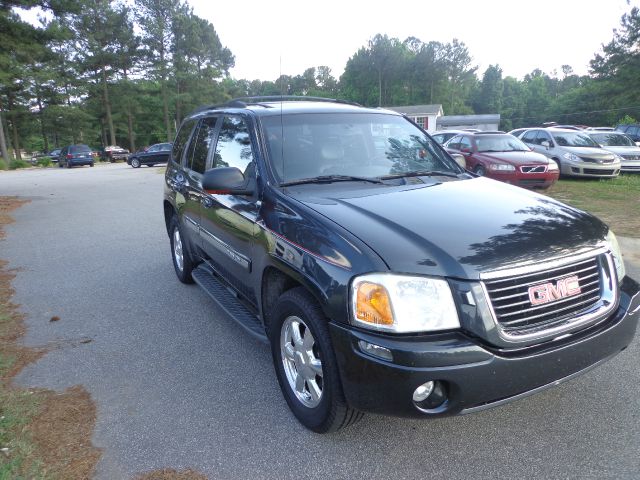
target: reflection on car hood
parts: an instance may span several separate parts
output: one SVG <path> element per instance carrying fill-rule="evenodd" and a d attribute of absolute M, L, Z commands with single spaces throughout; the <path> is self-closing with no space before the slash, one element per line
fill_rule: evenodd
<path fill-rule="evenodd" d="M 353 190 L 315 186 L 288 192 L 293 197 L 350 231 L 377 252 L 393 271 L 477 279 L 481 272 L 499 269 L 523 263 L 536 263 L 544 259 L 564 255 L 585 247 L 593 247 L 606 236 L 607 227 L 595 217 L 560 203 L 548 197 L 485 178 L 476 178 L 471 180 L 449 181 L 420 188 L 386 188 L 377 186 L 360 190 L 355 196 Z"/>
<path fill-rule="evenodd" d="M 560 147 L 578 156 L 596 159 L 609 160 L 613 158 L 613 154 L 610 152 L 601 148 L 579 147 L 568 147 L 564 146 Z"/>
<path fill-rule="evenodd" d="M 508 152 L 478 152 L 474 155 L 478 158 L 483 158 L 496 163 L 508 163 L 518 165 L 546 165 L 550 162 L 547 157 L 538 153 L 530 151 L 510 151 Z"/>

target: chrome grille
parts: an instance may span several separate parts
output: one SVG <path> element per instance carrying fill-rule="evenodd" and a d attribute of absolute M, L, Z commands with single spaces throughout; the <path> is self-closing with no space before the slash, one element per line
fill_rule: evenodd
<path fill-rule="evenodd" d="M 640 155 L 622 155 L 623 158 L 627 160 L 631 160 L 634 161 L 636 160 L 640 160 Z"/>
<path fill-rule="evenodd" d="M 580 157 L 584 162 L 589 163 L 606 164 L 613 163 L 615 159 L 613 156 L 609 158 L 600 158 L 584 157 Z"/>
<path fill-rule="evenodd" d="M 592 257 L 574 263 L 542 271 L 487 281 L 485 285 L 496 319 L 506 333 L 540 328 L 551 327 L 557 323 L 562 322 L 569 317 L 577 316 L 589 309 L 599 302 L 602 294 L 601 267 L 598 257 Z M 581 291 L 577 294 L 539 305 L 533 305 L 529 297 L 529 288 L 548 283 L 554 283 L 561 279 L 577 276 Z"/>
<path fill-rule="evenodd" d="M 547 166 L 545 165 L 535 165 L 531 166 L 521 166 L 520 169 L 522 173 L 542 173 L 546 172 Z"/>

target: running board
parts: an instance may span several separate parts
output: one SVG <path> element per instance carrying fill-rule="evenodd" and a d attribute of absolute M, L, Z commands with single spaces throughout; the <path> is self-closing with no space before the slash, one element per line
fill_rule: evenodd
<path fill-rule="evenodd" d="M 205 264 L 202 264 L 192 271 L 192 276 L 195 282 L 234 320 L 250 334 L 262 342 L 268 344 L 269 342 L 260 319 L 238 300 L 222 282 L 216 278 L 214 274 Z"/>

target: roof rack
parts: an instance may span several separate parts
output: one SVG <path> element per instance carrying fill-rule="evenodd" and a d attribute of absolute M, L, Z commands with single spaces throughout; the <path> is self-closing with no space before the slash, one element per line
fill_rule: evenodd
<path fill-rule="evenodd" d="M 360 104 L 346 100 L 321 97 L 307 96 L 285 95 L 273 95 L 271 96 L 259 96 L 241 97 L 235 98 L 221 104 L 209 105 L 199 107 L 193 112 L 196 113 L 207 110 L 222 108 L 245 108 L 249 105 L 261 105 L 267 107 L 262 102 L 302 101 L 308 101 L 345 104 L 362 107 Z"/>

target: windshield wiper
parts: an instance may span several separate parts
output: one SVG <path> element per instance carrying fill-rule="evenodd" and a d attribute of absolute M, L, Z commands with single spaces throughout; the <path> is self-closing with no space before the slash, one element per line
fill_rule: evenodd
<path fill-rule="evenodd" d="M 330 183 L 344 181 L 361 181 L 378 184 L 384 183 L 380 179 L 376 178 L 358 176 L 344 175 L 323 175 L 319 176 L 299 179 L 281 183 L 280 186 L 290 186 L 303 184 L 326 183 Z"/>
<path fill-rule="evenodd" d="M 459 178 L 457 174 L 450 172 L 437 171 L 427 170 L 419 170 L 417 171 L 413 171 L 395 174 L 383 175 L 385 176 L 378 177 L 383 180 L 391 179 L 408 177 L 427 176 L 443 176 L 455 178 Z"/>

